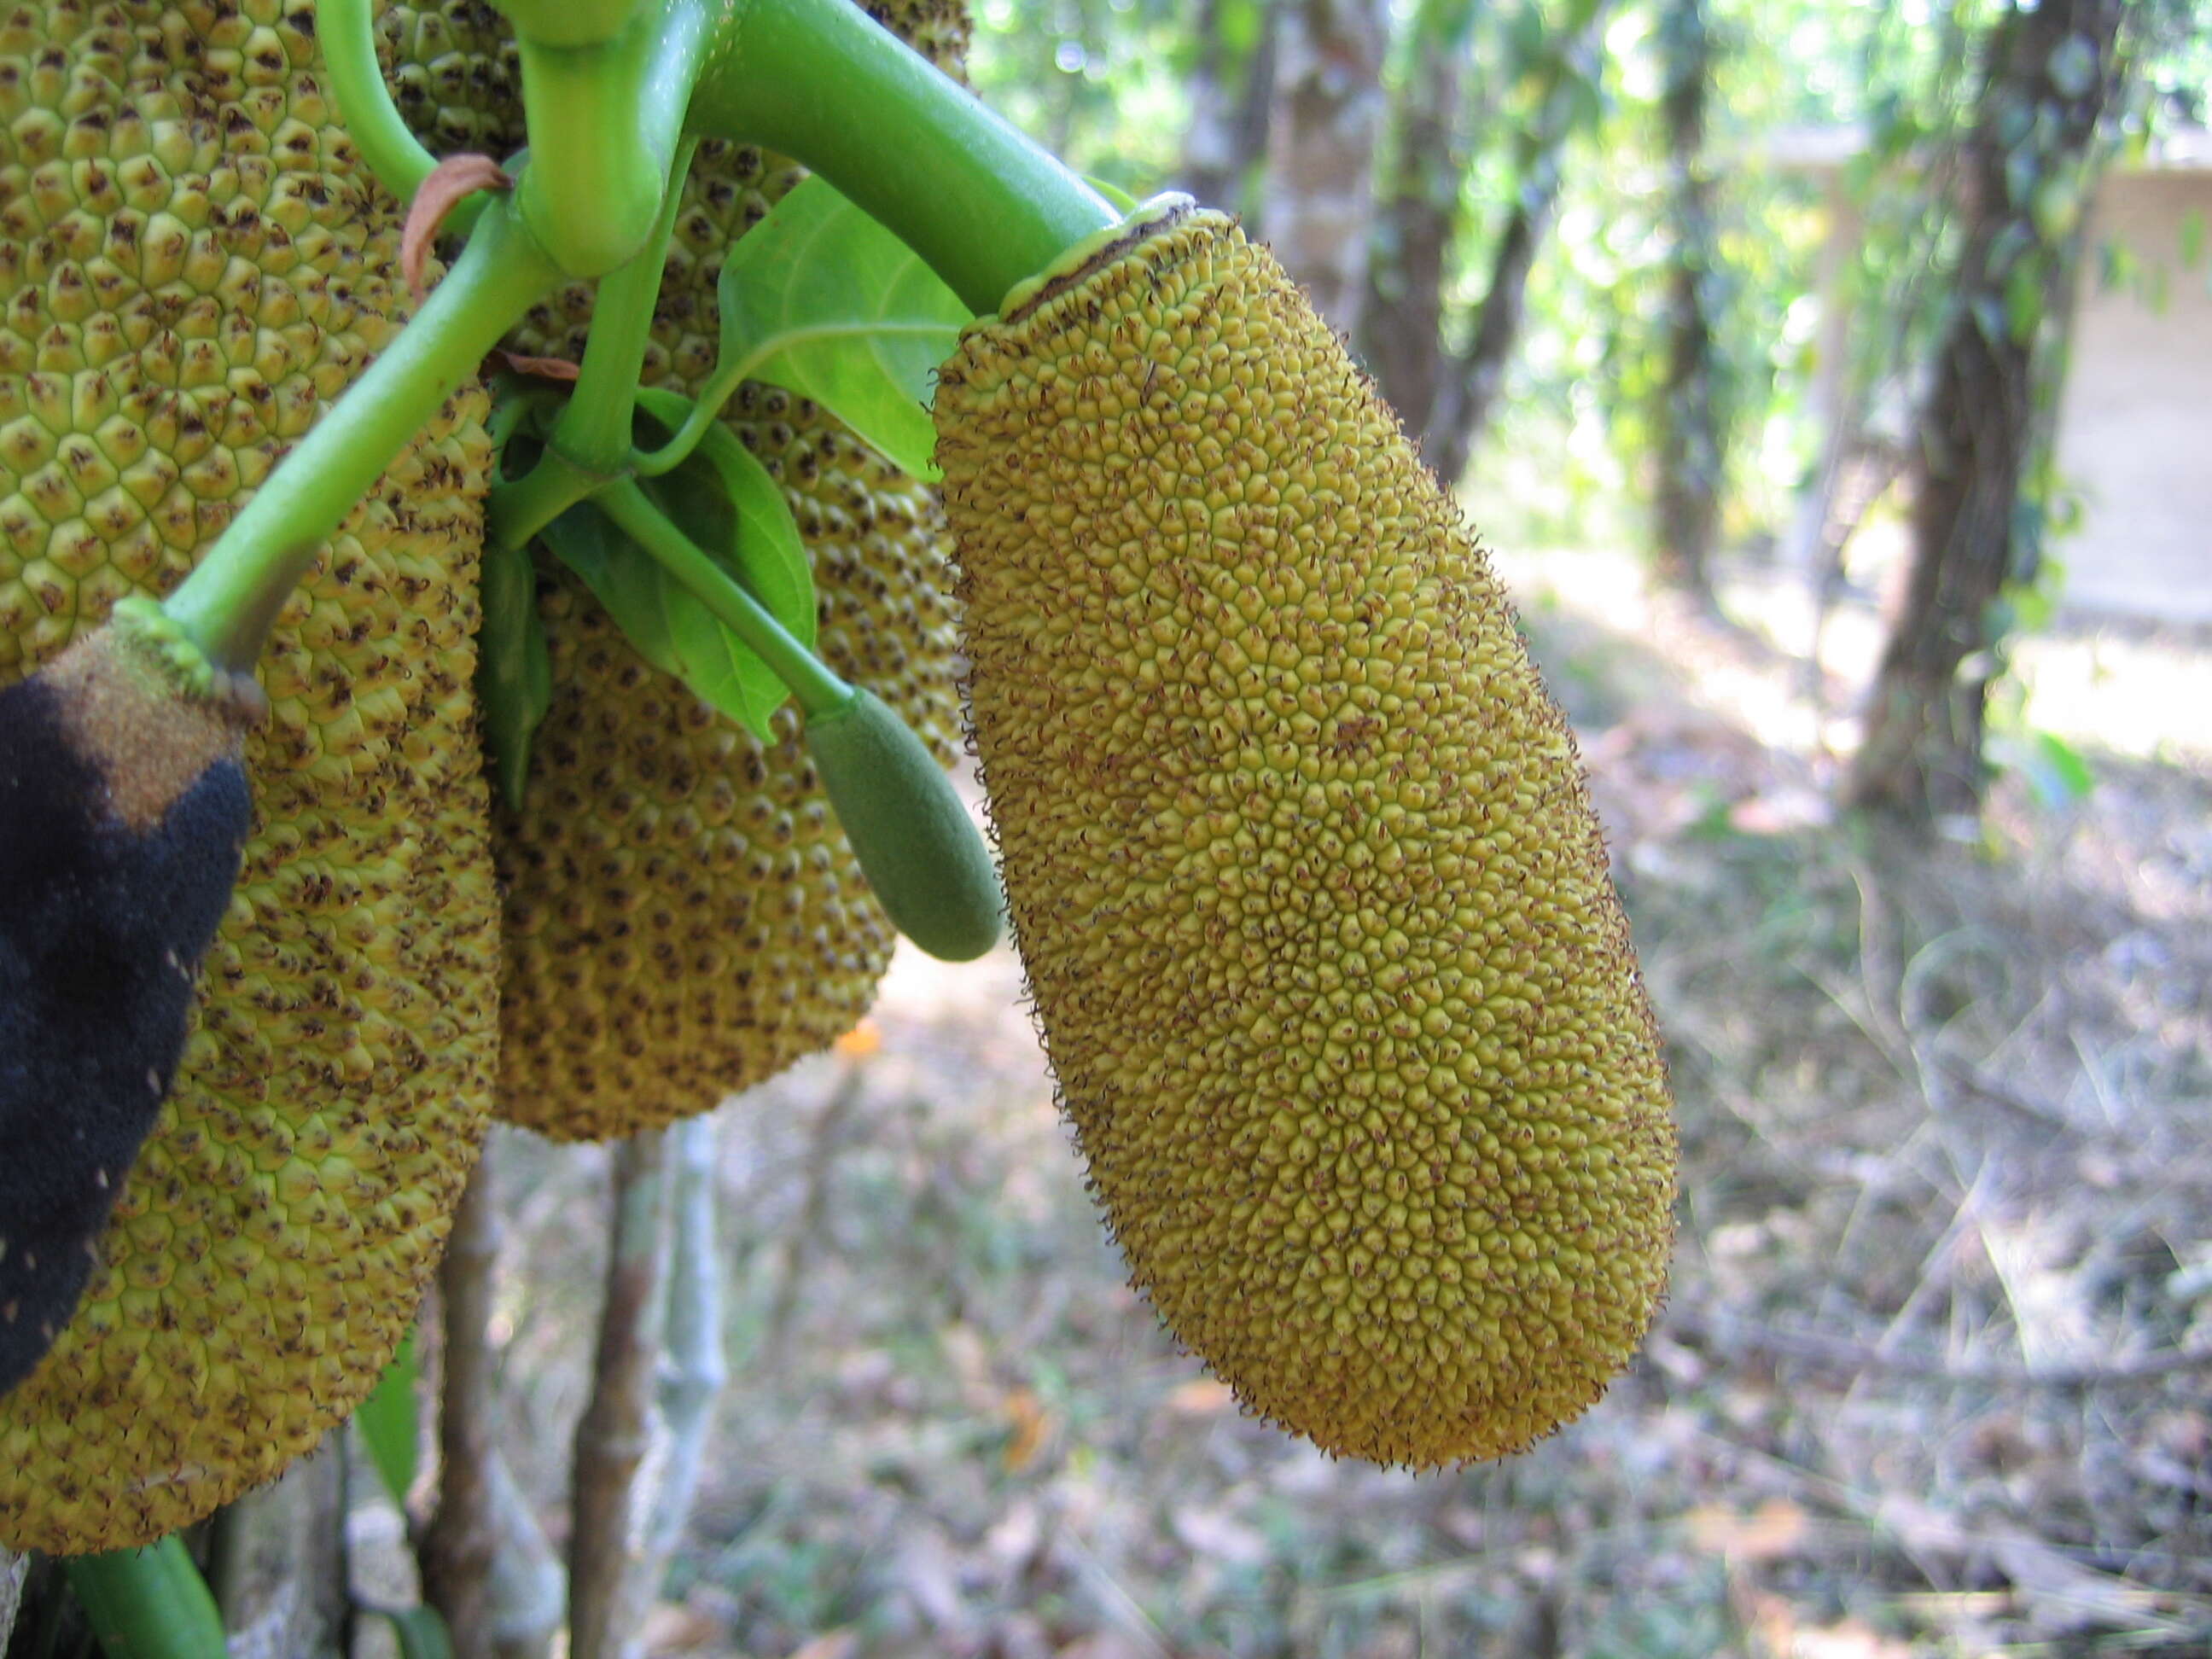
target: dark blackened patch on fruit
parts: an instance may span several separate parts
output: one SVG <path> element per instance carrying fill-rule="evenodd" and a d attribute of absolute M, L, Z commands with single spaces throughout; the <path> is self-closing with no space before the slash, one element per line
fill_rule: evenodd
<path fill-rule="evenodd" d="M 244 771 L 236 758 L 221 755 L 189 782 L 150 830 L 136 833 L 116 815 L 103 768 L 76 749 L 64 703 L 43 675 L 0 690 L 0 1395 L 30 1374 L 72 1315 L 90 1273 L 97 1238 L 170 1084 L 185 1039 L 195 969 L 228 904 L 252 811 Z"/>

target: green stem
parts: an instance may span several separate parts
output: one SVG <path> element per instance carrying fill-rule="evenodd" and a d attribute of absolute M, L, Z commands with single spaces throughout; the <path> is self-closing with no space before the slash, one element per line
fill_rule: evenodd
<path fill-rule="evenodd" d="M 366 374 L 313 427 L 262 484 L 191 574 L 164 603 L 163 608 L 218 670 L 250 672 L 277 611 L 313 563 L 318 550 L 404 447 L 535 301 L 554 286 L 560 275 L 502 199 L 489 207 L 459 260 L 412 321 L 404 327 Z"/>
<path fill-rule="evenodd" d="M 319 0 L 316 14 L 317 31 L 331 90 L 346 130 L 372 173 L 400 202 L 409 202 L 438 161 L 410 130 L 392 100 L 376 52 L 371 7 L 368 0 Z M 461 232 L 468 228 L 457 213 L 447 220 L 447 228 Z M 480 198 L 471 198 L 471 205 L 480 211 Z"/>
<path fill-rule="evenodd" d="M 659 221 L 686 110 L 709 38 L 701 0 L 667 0 L 664 5 L 640 5 L 621 33 L 581 44 L 563 44 L 570 31 L 547 36 L 525 33 L 519 43 L 532 165 L 519 188 L 520 211 L 556 262 L 571 276 L 599 277 L 633 260 Z"/>
<path fill-rule="evenodd" d="M 556 450 L 546 447 L 526 476 L 494 486 L 487 497 L 487 539 L 493 545 L 508 550 L 523 545 L 567 508 L 595 495 L 619 473 L 603 473 L 582 468 Z"/>
<path fill-rule="evenodd" d="M 679 142 L 665 181 L 661 211 L 645 244 L 631 261 L 602 278 L 594 300 L 591 326 L 577 382 L 552 431 L 550 444 L 572 463 L 589 471 L 613 474 L 626 467 L 633 446 L 633 406 L 665 272 L 666 252 L 680 200 L 681 185 L 697 139 L 687 136 Z"/>
<path fill-rule="evenodd" d="M 690 114 L 694 128 L 780 149 L 810 167 L 908 245 L 977 313 L 995 313 L 1009 288 L 1047 268 L 1063 251 L 1123 216 L 1083 180 L 866 16 L 850 0 L 744 0 L 699 83 Z"/>
<path fill-rule="evenodd" d="M 520 38 L 556 46 L 586 46 L 607 40 L 623 33 L 636 16 L 651 6 L 653 0 L 495 0 Z"/>
<path fill-rule="evenodd" d="M 808 719 L 834 714 L 851 706 L 855 691 L 782 627 L 765 607 L 670 521 L 633 481 L 627 479 L 608 485 L 592 501 L 753 651 L 792 691 Z"/>
<path fill-rule="evenodd" d="M 64 1571 L 108 1659 L 225 1659 L 226 1638 L 215 1599 L 180 1540 L 173 1534 L 146 1548 L 67 1559 Z"/>

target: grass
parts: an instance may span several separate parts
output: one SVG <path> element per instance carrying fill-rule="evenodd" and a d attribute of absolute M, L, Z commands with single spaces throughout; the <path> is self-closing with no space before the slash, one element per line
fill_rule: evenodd
<path fill-rule="evenodd" d="M 1639 1363 L 1581 1424 L 1508 1463 L 1420 1477 L 1328 1461 L 1251 1421 L 1162 1334 L 1101 1235 L 1003 953 L 964 970 L 902 958 L 872 1021 L 877 1047 L 810 1061 L 725 1109 L 722 1197 L 734 1369 L 691 1533 L 666 1591 L 692 1615 L 664 1651 L 869 1659 L 926 1655 L 1133 1656 L 1712 1656 L 2202 1655 L 2212 1641 L 2212 1368 L 2099 1379 L 2212 1341 L 2212 834 L 2203 656 L 2151 641 L 2180 691 L 2160 706 L 2176 729 L 2098 738 L 2096 706 L 2071 708 L 2066 732 L 2098 780 L 2087 799 L 2054 810 L 2014 777 L 2001 781 L 1981 842 L 1915 851 L 1823 814 L 1832 729 L 1790 714 L 1797 670 L 1756 630 L 1716 629 L 1570 564 L 1522 572 L 1528 630 L 1580 729 L 1671 1054 L 1686 1160 L 1673 1300 Z M 507 1146 L 518 1206 L 503 1325 L 517 1396 L 514 1455 L 544 1511 L 558 1517 L 568 1430 L 582 1400 L 597 1267 L 589 1226 L 605 1161 L 516 1138 Z M 2060 642 L 2038 646 L 2055 684 L 2092 685 Z M 2084 643 L 2106 669 L 2131 646 Z"/>

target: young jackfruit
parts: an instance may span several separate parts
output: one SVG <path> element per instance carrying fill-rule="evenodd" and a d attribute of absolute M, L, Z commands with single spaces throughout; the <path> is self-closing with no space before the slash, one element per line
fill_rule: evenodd
<path fill-rule="evenodd" d="M 554 701 L 534 740 L 527 793 L 520 811 L 495 805 L 495 844 L 507 900 L 499 1115 L 559 1139 L 617 1137 L 705 1109 L 830 1043 L 866 1012 L 896 939 L 820 786 L 793 708 L 778 712 L 767 745 L 640 656 L 579 577 L 546 560 L 539 570 L 539 609 L 549 636 Z M 956 649 L 941 512 L 933 491 L 898 472 L 827 412 L 775 388 L 747 385 L 726 410 L 726 421 L 781 483 L 813 564 L 820 655 L 835 672 L 878 696 L 949 765 L 959 738 Z M 708 378 L 720 351 L 716 280 L 727 249 L 805 174 L 753 145 L 702 142 L 683 185 L 643 382 L 688 393 Z M 410 123 L 435 145 L 470 143 L 499 153 L 521 141 L 520 110 L 502 25 L 477 0 L 450 0 L 438 7 L 392 6 L 380 21 L 391 76 Z M 590 324 L 594 288 L 577 283 L 538 307 L 514 337 L 520 353 L 580 361 Z M 968 37 L 965 7 L 942 0 L 912 0 L 869 12 L 951 69 Z"/>
<path fill-rule="evenodd" d="M 0 1545 L 71 1554 L 144 1543 L 276 1473 L 367 1393 L 409 1321 L 475 1151 L 495 1042 L 496 911 L 471 699 L 478 493 L 489 470 L 480 393 L 471 392 L 404 452 L 284 605 L 258 671 L 270 714 L 244 744 L 253 811 L 236 886 L 209 949 L 175 1079 L 102 1231 L 77 1314 L 34 1371 L 0 1401 Z M 0 13 L 0 684 L 22 682 L 131 595 L 169 592 L 295 441 L 397 331 L 399 206 L 371 187 L 315 77 L 312 13 L 294 0 L 52 0 Z"/>
<path fill-rule="evenodd" d="M 974 326 L 941 374 L 936 409 L 972 666 L 971 711 L 1014 926 L 1049 1054 L 1106 1218 L 1165 1322 L 1257 1411 L 1336 1453 L 1413 1466 L 1492 1457 L 1521 1448 L 1589 1406 L 1638 1343 L 1664 1287 L 1675 1150 L 1658 1046 L 1569 732 L 1522 649 L 1508 603 L 1447 498 L 1340 345 L 1273 262 L 1224 217 L 1180 204 L 1133 220 Z"/>

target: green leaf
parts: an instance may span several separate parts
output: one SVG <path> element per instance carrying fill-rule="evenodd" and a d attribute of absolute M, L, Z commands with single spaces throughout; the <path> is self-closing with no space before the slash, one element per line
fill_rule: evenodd
<path fill-rule="evenodd" d="M 2206 244 L 2206 217 L 2202 206 L 2192 206 L 2183 213 L 2179 228 L 2179 249 L 2181 264 L 2185 269 L 2193 270 L 2203 260 Z"/>
<path fill-rule="evenodd" d="M 949 356 L 971 314 L 948 287 L 898 239 L 817 176 L 797 186 L 730 250 L 718 283 L 721 335 L 717 382 L 730 375 L 779 384 L 830 409 L 901 470 L 933 482 L 934 428 L 929 413 L 936 368 Z"/>
<path fill-rule="evenodd" d="M 1139 204 L 1138 199 L 1128 191 L 1110 181 L 1092 174 L 1085 174 L 1083 180 L 1121 213 L 1133 213 Z"/>
<path fill-rule="evenodd" d="M 171 1534 L 144 1548 L 65 1558 L 64 1574 L 104 1652 L 112 1659 L 225 1659 L 228 1644 L 219 1610 L 205 1582 L 179 1536 Z"/>
<path fill-rule="evenodd" d="M 787 688 L 759 657 L 660 565 L 587 502 L 568 509 L 540 532 L 547 549 L 585 581 L 646 661 L 681 680 L 695 695 L 768 740 L 769 720 L 788 696 Z M 805 549 L 780 486 L 727 428 L 714 422 L 692 454 L 666 476 L 638 481 L 642 490 L 667 517 L 810 650 L 816 633 L 815 599 Z M 639 410 L 666 435 L 680 427 L 690 405 L 674 394 L 647 389 L 637 392 Z"/>
<path fill-rule="evenodd" d="M 527 547 L 501 548 L 487 541 L 482 552 L 481 587 L 483 611 L 476 687 L 483 712 L 484 736 L 495 785 L 509 806 L 520 811 L 524 800 L 532 741 L 551 702 L 551 677 L 545 630 L 538 610 L 534 562 Z"/>
<path fill-rule="evenodd" d="M 2044 298 L 2041 259 L 2030 258 L 2014 266 L 2004 283 L 2004 310 L 2006 325 L 2013 341 L 2022 345 L 2031 343 L 2044 318 Z"/>
<path fill-rule="evenodd" d="M 391 1622 L 403 1659 L 454 1659 L 449 1632 L 436 1609 L 425 1606 L 395 1608 L 368 1606 L 364 1610 Z"/>
<path fill-rule="evenodd" d="M 404 1504 L 415 1477 L 419 1436 L 416 1388 L 420 1374 L 416 1331 L 411 1327 L 370 1394 L 355 1414 L 373 1461 L 395 1504 Z M 520 552 L 526 567 L 529 562 L 526 549 Z"/>

